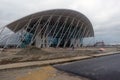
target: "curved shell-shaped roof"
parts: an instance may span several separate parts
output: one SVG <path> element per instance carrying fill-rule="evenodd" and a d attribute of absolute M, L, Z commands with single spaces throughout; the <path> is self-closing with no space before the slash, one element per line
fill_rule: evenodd
<path fill-rule="evenodd" d="M 41 17 L 39 16 L 44 16 L 44 20 L 47 20 L 52 14 L 54 17 L 52 18 L 57 18 L 55 16 L 58 16 L 69 17 L 68 23 L 70 24 L 73 18 L 76 20 L 76 23 L 73 24 L 76 24 L 78 20 L 79 20 L 85 24 L 84 28 L 85 26 L 89 31 L 90 32 L 89 35 L 90 33 L 89 37 L 95 36 L 94 35 L 94 31 L 91 23 L 86 16 L 85 16 L 81 13 L 73 10 L 65 9 L 52 9 L 54 10 L 49 10 L 40 12 L 33 14 L 27 16 L 22 18 L 7 25 L 7 27 L 13 31 L 14 32 L 16 32 L 20 30 L 20 28 L 21 30 L 23 26 L 28 23 L 30 19 L 34 19 L 31 21 L 33 22 L 39 19 Z M 66 19 L 61 20 L 64 22 L 65 20 Z M 19 26 L 16 28 L 15 30 L 15 26 Z M 56 22 L 56 19 L 55 20 Z"/>

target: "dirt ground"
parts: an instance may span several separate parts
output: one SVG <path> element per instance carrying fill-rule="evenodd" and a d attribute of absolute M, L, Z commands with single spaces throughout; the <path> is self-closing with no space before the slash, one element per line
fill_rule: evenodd
<path fill-rule="evenodd" d="M 22 68 L 16 69 L 4 70 L 0 71 L 0 80 L 89 80 L 89 79 L 82 77 L 78 76 L 68 73 L 61 71 L 56 70 L 56 69 L 51 66 L 47 66 L 43 67 L 34 67 Z"/>
<path fill-rule="evenodd" d="M 28 67 L 26 68 L 13 69 L 1 70 L 0 71 L 0 80 L 16 80 L 16 78 L 23 76 L 29 73 L 29 72 L 39 70 L 41 68 L 35 67 L 36 68 Z"/>
<path fill-rule="evenodd" d="M 47 48 L 43 49 L 45 48 L 42 49 L 34 47 L 28 47 L 30 48 L 20 49 L 5 49 L 5 50 L 0 52 L 0 64 L 4 64 L 15 63 L 21 62 L 34 61 L 48 60 L 61 58 L 81 56 L 85 56 L 90 55 L 97 54 L 101 53 L 106 52 L 116 51 L 116 48 L 104 48 L 104 51 L 100 51 L 100 48 L 77 48 L 73 50 L 72 48 L 63 48 L 65 49 L 61 48 Z"/>
<path fill-rule="evenodd" d="M 37 48 L 28 48 L 24 49 L 7 49 L 1 52 L 0 55 L 0 64 L 4 64 L 20 62 L 31 61 L 37 61 L 51 59 L 61 58 L 68 57 L 83 56 L 88 55 L 99 54 L 105 52 L 117 51 L 116 50 L 116 48 L 104 48 L 104 51 L 100 51 L 100 48 L 77 48 L 73 50 L 74 49 L 68 48 L 65 49 L 61 48 L 56 48 L 58 49 L 52 48 L 41 49 Z M 57 70 L 50 66 L 46 66 L 48 67 L 30 67 L 14 69 L 2 70 L 0 70 L 0 80 L 90 80 L 88 79 L 83 77 L 77 76 L 72 74 Z"/>

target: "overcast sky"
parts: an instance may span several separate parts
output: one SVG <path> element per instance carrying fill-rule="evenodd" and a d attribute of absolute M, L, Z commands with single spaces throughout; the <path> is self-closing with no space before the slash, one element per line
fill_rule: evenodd
<path fill-rule="evenodd" d="M 110 43 L 119 42 L 120 44 L 120 0 L 0 0 L 0 25 L 1 27 L 4 26 L 9 23 L 15 20 L 30 14 L 41 11 L 46 10 L 59 8 L 59 9 L 63 8 L 68 9 L 72 9 L 78 11 L 82 13 L 86 16 L 88 17 L 92 24 L 95 32 L 95 39 L 98 41 L 102 41 L 102 40 L 106 42 L 106 43 Z"/>

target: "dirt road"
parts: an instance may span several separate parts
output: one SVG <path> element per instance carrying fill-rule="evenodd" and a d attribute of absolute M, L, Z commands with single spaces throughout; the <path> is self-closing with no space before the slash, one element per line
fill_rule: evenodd
<path fill-rule="evenodd" d="M 88 79 L 74 75 L 69 73 L 64 73 L 66 72 L 59 71 L 54 68 L 50 66 L 45 66 L 47 67 L 41 67 L 40 69 L 40 67 L 22 68 L 17 69 L 5 70 L 0 71 L 0 80 L 90 80 Z"/>

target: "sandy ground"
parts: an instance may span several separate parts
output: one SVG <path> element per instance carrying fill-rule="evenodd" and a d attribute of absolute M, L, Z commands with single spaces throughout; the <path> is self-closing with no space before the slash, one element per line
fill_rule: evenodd
<path fill-rule="evenodd" d="M 32 47 L 33 48 L 19 49 L 7 49 L 1 52 L 0 55 L 0 64 L 16 63 L 20 62 L 33 61 L 49 60 L 54 59 L 70 57 L 87 56 L 100 53 L 103 53 L 99 51 L 99 48 L 77 48 L 73 50 L 72 48 L 64 48 L 66 49 L 60 48 L 47 48 L 43 49 L 45 48 L 41 49 Z M 114 51 L 117 49 L 113 48 L 105 48 L 105 51 L 103 52 L 109 52 Z"/>
<path fill-rule="evenodd" d="M 0 64 L 14 63 L 17 62 L 24 61 L 22 62 L 26 61 L 29 61 L 42 60 L 58 58 L 78 56 L 82 56 L 96 54 L 103 53 L 101 52 L 99 52 L 99 48 L 80 48 L 73 50 L 71 48 L 63 49 L 61 48 L 57 49 L 51 48 L 47 48 L 49 49 L 42 49 L 42 51 L 37 49 L 36 51 L 35 51 L 31 49 L 27 51 L 28 50 L 14 49 L 7 49 L 1 53 L 0 54 Z M 43 68 L 37 67 L 31 67 L 15 69 L 4 70 L 0 70 L 0 80 L 90 80 L 88 79 L 74 75 L 69 73 L 64 73 L 66 72 L 59 71 L 50 66 L 46 66 L 48 67 L 41 67 Z M 105 51 L 104 52 L 107 52 L 116 51 L 116 48 L 105 48 Z"/>
<path fill-rule="evenodd" d="M 29 72 L 39 70 L 41 68 L 35 67 L 37 68 L 32 68 L 28 67 L 30 68 L 24 68 L 16 69 L 2 70 L 0 72 L 0 80 L 17 80 L 15 79 L 21 76 L 23 76 L 29 73 Z"/>
<path fill-rule="evenodd" d="M 46 66 L 44 67 L 33 67 L 29 68 L 31 67 L 25 68 L 14 69 L 8 70 L 4 70 L 0 71 L 0 80 L 89 80 L 89 79 L 77 76 L 69 73 L 64 73 L 66 72 L 59 71 L 54 68 L 50 66 Z"/>

